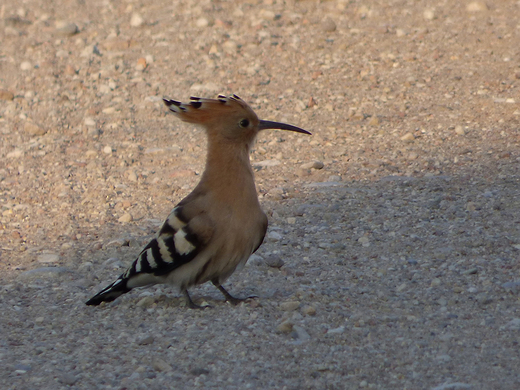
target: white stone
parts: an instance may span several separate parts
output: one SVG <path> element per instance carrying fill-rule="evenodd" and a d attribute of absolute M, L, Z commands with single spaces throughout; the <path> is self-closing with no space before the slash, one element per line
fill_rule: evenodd
<path fill-rule="evenodd" d="M 423 17 L 427 20 L 433 20 L 435 18 L 435 14 L 433 10 L 429 9 L 428 9 L 423 12 Z"/>
<path fill-rule="evenodd" d="M 300 302 L 298 301 L 290 301 L 286 302 L 280 303 L 279 307 L 281 311 L 294 311 L 299 308 L 300 304 Z"/>
<path fill-rule="evenodd" d="M 276 15 L 273 11 L 264 9 L 260 11 L 260 15 L 263 20 L 274 20 L 276 16 Z"/>
<path fill-rule="evenodd" d="M 28 61 L 23 61 L 20 65 L 20 69 L 25 71 L 30 70 L 33 68 L 32 64 Z"/>
<path fill-rule="evenodd" d="M 108 107 L 102 110 L 102 112 L 106 114 L 112 114 L 116 112 L 116 108 L 114 107 Z"/>
<path fill-rule="evenodd" d="M 363 236 L 359 238 L 358 241 L 363 247 L 369 247 L 370 245 L 369 238 L 367 236 Z"/>
<path fill-rule="evenodd" d="M 407 142 L 411 142 L 415 140 L 415 138 L 413 134 L 411 133 L 407 133 L 401 137 L 401 140 Z"/>
<path fill-rule="evenodd" d="M 203 17 L 197 19 L 195 24 L 196 24 L 197 27 L 202 28 L 207 27 L 209 24 L 209 20 Z"/>
<path fill-rule="evenodd" d="M 329 329 L 327 332 L 327 334 L 340 334 L 344 332 L 345 328 L 346 327 L 341 326 L 340 327 L 332 329 Z"/>
<path fill-rule="evenodd" d="M 314 162 L 310 162 L 302 164 L 301 167 L 303 169 L 314 169 L 318 170 L 323 168 L 324 167 L 324 163 L 320 161 L 312 161 Z"/>
<path fill-rule="evenodd" d="M 455 133 L 459 135 L 464 135 L 465 133 L 464 129 L 461 125 L 457 125 L 455 128 Z"/>
<path fill-rule="evenodd" d="M 222 45 L 223 50 L 227 53 L 232 54 L 236 53 L 238 49 L 238 46 L 236 42 L 231 40 L 225 41 Z"/>
<path fill-rule="evenodd" d="M 477 12 L 486 11 L 488 8 L 485 2 L 483 1 L 473 1 L 466 6 L 466 10 L 469 12 Z"/>
<path fill-rule="evenodd" d="M 133 219 L 132 215 L 128 213 L 124 213 L 118 220 L 119 222 L 126 223 L 131 222 Z"/>
<path fill-rule="evenodd" d="M 6 157 L 9 158 L 19 158 L 23 156 L 24 154 L 24 152 L 23 151 L 19 149 L 15 149 L 14 151 L 7 153 Z"/>
<path fill-rule="evenodd" d="M 137 13 L 133 13 L 130 21 L 130 25 L 133 27 L 139 27 L 144 23 L 144 19 Z"/>
<path fill-rule="evenodd" d="M 282 235 L 277 232 L 269 232 L 267 236 L 268 240 L 272 242 L 276 242 L 281 240 L 283 237 Z"/>
<path fill-rule="evenodd" d="M 55 254 L 43 254 L 38 256 L 37 261 L 41 263 L 54 263 L 59 261 L 59 255 Z"/>
<path fill-rule="evenodd" d="M 277 160 L 262 160 L 264 161 L 253 162 L 253 166 L 256 167 L 267 167 L 276 166 L 281 164 L 281 161 Z"/>

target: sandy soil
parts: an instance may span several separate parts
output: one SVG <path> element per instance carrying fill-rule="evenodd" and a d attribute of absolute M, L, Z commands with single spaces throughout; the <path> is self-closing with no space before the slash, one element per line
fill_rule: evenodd
<path fill-rule="evenodd" d="M 520 1 L 248 1 L 25 1 L 0 4 L 0 382 L 5 389 L 357 389 L 520 389 L 520 189 L 519 185 L 520 97 Z M 202 131 L 177 121 L 160 102 L 163 95 L 184 101 L 192 95 L 212 98 L 219 93 L 240 95 L 264 119 L 289 122 L 313 132 L 313 137 L 277 132 L 261 134 L 252 155 L 259 195 L 271 223 L 265 243 L 242 272 L 233 276 L 226 285 L 235 296 L 258 295 L 258 300 L 235 307 L 224 303 L 219 292 L 209 285 L 191 290 L 194 300 L 214 307 L 203 311 L 187 310 L 179 293 L 165 286 L 134 291 L 102 307 L 86 307 L 84 302 L 126 269 L 174 205 L 196 185 L 203 168 L 206 142 Z"/>

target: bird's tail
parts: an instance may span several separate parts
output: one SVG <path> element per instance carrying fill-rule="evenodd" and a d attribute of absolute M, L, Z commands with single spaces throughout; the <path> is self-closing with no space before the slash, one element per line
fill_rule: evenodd
<path fill-rule="evenodd" d="M 132 288 L 128 287 L 127 283 L 128 279 L 123 276 L 126 274 L 123 274 L 114 282 L 105 288 L 90 299 L 86 303 L 86 305 L 92 305 L 96 306 L 103 302 L 109 302 L 113 301 L 123 294 L 129 292 Z"/>

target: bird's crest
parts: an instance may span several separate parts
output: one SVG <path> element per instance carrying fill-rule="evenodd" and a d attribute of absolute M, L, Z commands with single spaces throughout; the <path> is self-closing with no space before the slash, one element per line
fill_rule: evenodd
<path fill-rule="evenodd" d="M 164 102 L 172 112 L 182 120 L 186 122 L 204 125 L 219 117 L 224 117 L 241 112 L 253 113 L 252 109 L 238 96 L 234 94 L 228 97 L 219 94 L 217 99 L 213 99 L 194 97 L 190 97 L 190 103 L 184 103 L 163 97 Z"/>

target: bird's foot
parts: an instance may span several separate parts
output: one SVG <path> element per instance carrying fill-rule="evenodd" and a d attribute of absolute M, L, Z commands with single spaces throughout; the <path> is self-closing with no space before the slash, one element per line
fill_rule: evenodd
<path fill-rule="evenodd" d="M 241 303 L 241 302 L 245 302 L 250 301 L 257 298 L 259 297 L 254 295 L 244 298 L 237 298 L 230 295 L 228 296 L 226 296 L 226 301 L 234 305 L 237 305 Z"/>
<path fill-rule="evenodd" d="M 184 293 L 185 298 L 186 302 L 186 306 L 191 309 L 202 309 L 211 308 L 211 306 L 209 305 L 198 305 L 194 303 L 189 295 L 187 290 L 185 290 Z"/>
<path fill-rule="evenodd" d="M 238 298 L 234 297 L 221 285 L 217 282 L 213 281 L 213 283 L 225 297 L 226 301 L 234 305 L 238 305 L 242 302 L 248 301 L 252 299 L 259 298 L 256 296 L 251 296 L 244 298 Z"/>

